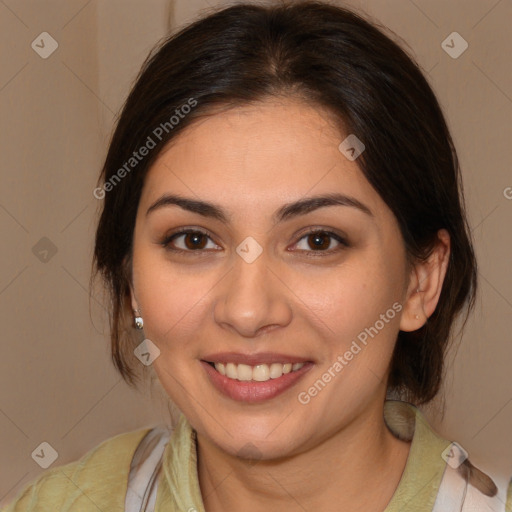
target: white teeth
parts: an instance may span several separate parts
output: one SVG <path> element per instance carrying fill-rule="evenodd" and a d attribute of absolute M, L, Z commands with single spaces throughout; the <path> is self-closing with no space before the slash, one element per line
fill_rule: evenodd
<path fill-rule="evenodd" d="M 252 379 L 252 367 L 248 365 L 243 364 L 239 364 L 237 367 L 237 372 L 238 374 L 237 379 L 243 381 L 247 381 Z"/>
<path fill-rule="evenodd" d="M 284 364 L 278 363 L 272 363 L 270 366 L 266 364 L 260 364 L 253 367 L 245 364 L 223 363 L 215 363 L 216 370 L 229 378 L 241 381 L 248 381 L 252 380 L 262 382 L 278 378 L 285 374 L 301 369 L 305 363 L 288 363 Z"/>
<path fill-rule="evenodd" d="M 270 379 L 270 370 L 268 365 L 266 364 L 256 365 L 252 370 L 252 379 L 256 381 L 266 381 Z"/>
<path fill-rule="evenodd" d="M 282 376 L 283 372 L 283 365 L 279 363 L 272 363 L 270 366 L 270 378 L 274 379 L 279 377 Z"/>
<path fill-rule="evenodd" d="M 233 379 L 237 379 L 238 377 L 237 367 L 235 364 L 231 363 L 227 363 L 226 366 L 226 376 Z"/>

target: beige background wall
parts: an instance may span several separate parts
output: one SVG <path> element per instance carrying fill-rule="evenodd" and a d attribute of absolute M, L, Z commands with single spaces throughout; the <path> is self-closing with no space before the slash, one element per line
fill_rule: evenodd
<path fill-rule="evenodd" d="M 5 503 L 42 471 L 30 454 L 45 440 L 58 452 L 57 466 L 76 459 L 108 437 L 166 419 L 165 401 L 129 389 L 116 374 L 109 360 L 104 309 L 93 298 L 90 321 L 87 291 L 97 202 L 92 193 L 115 116 L 147 52 L 172 26 L 181 25 L 215 2 L 176 0 L 174 7 L 169 0 L 7 0 L 0 2 L 0 90 L 1 154 L 0 225 L 2 240 L 0 283 L 0 314 L 2 329 L 0 374 L 0 504 Z M 512 235 L 512 190 L 511 155 L 512 84 L 510 67 L 512 3 L 508 0 L 353 0 L 344 3 L 361 9 L 402 37 L 427 73 L 445 111 L 460 154 L 470 218 L 480 264 L 480 298 L 445 387 L 446 411 L 444 419 L 429 409 L 428 416 L 442 434 L 462 444 L 480 468 L 512 473 L 512 380 L 510 376 L 512 337 L 512 274 L 510 270 Z M 460 58 L 452 59 L 441 47 L 441 42 L 455 30 L 470 44 Z M 44 60 L 29 45 L 44 30 L 58 42 L 58 50 Z"/>

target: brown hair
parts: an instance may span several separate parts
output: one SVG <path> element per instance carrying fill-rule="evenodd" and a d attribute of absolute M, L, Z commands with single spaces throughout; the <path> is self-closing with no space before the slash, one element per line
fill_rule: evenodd
<path fill-rule="evenodd" d="M 217 11 L 170 36 L 148 56 L 123 108 L 113 135 L 101 176 L 104 202 L 96 234 L 94 258 L 95 270 L 103 276 L 111 297 L 111 348 L 114 365 L 128 384 L 135 385 L 138 376 L 133 366 L 133 351 L 136 345 L 129 296 L 130 271 L 125 264 L 130 258 L 136 214 L 145 175 L 164 146 L 200 116 L 219 106 L 237 106 L 275 96 L 295 94 L 314 105 L 326 107 L 349 133 L 354 134 L 365 144 L 366 150 L 356 161 L 366 177 L 397 218 L 410 260 L 427 257 L 432 249 L 439 229 L 445 228 L 451 236 L 451 253 L 446 276 L 437 308 L 422 328 L 413 332 L 399 332 L 391 365 L 388 387 L 410 401 L 425 404 L 438 393 L 443 374 L 445 353 L 456 316 L 467 305 L 465 321 L 474 304 L 477 285 L 477 268 L 464 208 L 464 199 L 457 155 L 438 101 L 418 66 L 410 56 L 378 28 L 350 10 L 319 2 L 306 1 L 276 6 L 237 5 Z M 130 170 L 125 164 L 150 136 L 155 146 Z M 194 103 L 196 107 L 186 110 L 181 106 Z"/>

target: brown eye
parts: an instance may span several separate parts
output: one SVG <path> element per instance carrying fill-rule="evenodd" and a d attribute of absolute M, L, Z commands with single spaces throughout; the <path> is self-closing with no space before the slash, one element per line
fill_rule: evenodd
<path fill-rule="evenodd" d="M 208 234 L 197 230 L 182 230 L 182 231 L 174 233 L 163 240 L 162 245 L 167 249 L 174 251 L 190 252 L 199 251 L 207 248 L 208 241 L 212 244 L 214 249 L 217 247 L 210 238 Z"/>
<path fill-rule="evenodd" d="M 197 249 L 203 249 L 206 244 L 206 236 L 201 233 L 188 233 L 184 235 L 184 243 L 187 248 L 192 250 Z"/>
<path fill-rule="evenodd" d="M 308 235 L 308 242 L 312 248 L 317 249 L 328 249 L 330 245 L 331 241 L 331 237 L 330 237 L 324 233 L 320 233 L 318 234 L 314 234 Z"/>
<path fill-rule="evenodd" d="M 335 233 L 326 231 L 317 230 L 309 233 L 302 237 L 296 247 L 299 251 L 314 252 L 334 252 L 344 246 L 348 246 L 344 239 Z M 299 246 L 302 242 L 302 247 Z M 332 245 L 336 246 L 333 249 Z M 304 240 L 304 242 L 300 241 Z"/>

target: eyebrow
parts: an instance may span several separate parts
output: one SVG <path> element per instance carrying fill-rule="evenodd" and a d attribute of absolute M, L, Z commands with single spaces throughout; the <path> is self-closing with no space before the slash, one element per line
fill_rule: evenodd
<path fill-rule="evenodd" d="M 363 203 L 353 197 L 336 193 L 322 195 L 309 197 L 290 203 L 285 204 L 281 207 L 273 214 L 272 219 L 274 224 L 302 215 L 309 213 L 317 209 L 330 206 L 344 206 L 354 208 L 373 218 L 374 216 L 373 212 Z M 165 207 L 174 205 L 191 212 L 196 213 L 202 216 L 215 219 L 225 224 L 229 223 L 230 216 L 220 206 L 210 202 L 202 201 L 171 194 L 165 194 L 150 206 L 146 212 L 146 216 L 156 210 Z"/>

